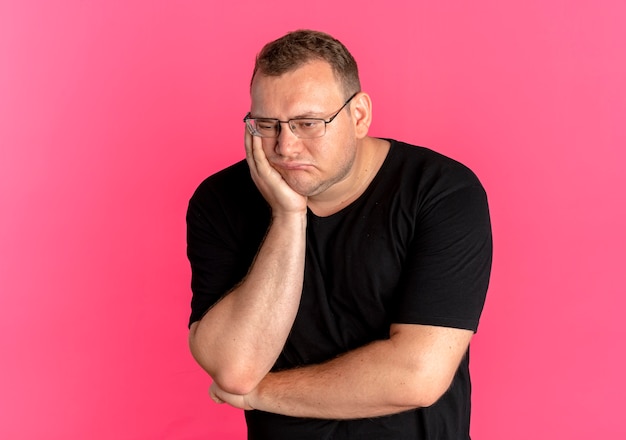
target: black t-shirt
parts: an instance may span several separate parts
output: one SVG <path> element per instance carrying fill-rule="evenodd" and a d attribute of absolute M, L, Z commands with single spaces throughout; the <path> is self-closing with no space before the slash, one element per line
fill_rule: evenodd
<path fill-rule="evenodd" d="M 275 370 L 322 362 L 375 340 L 388 338 L 390 323 L 423 324 L 476 330 L 486 294 L 491 264 L 492 247 L 490 222 L 485 192 L 475 175 L 463 165 L 431 150 L 390 140 L 391 148 L 379 172 L 361 197 L 339 212 L 325 218 L 308 212 L 304 284 L 299 312 L 283 351 L 276 363 Z M 210 177 L 199 186 L 190 201 L 188 215 L 188 255 L 191 263 L 193 296 L 190 323 L 200 319 L 207 310 L 244 277 L 269 226 L 270 209 L 252 182 L 246 162 L 242 161 Z M 430 407 L 385 417 L 347 421 L 300 419 L 254 411 L 245 412 L 250 439 L 469 439 L 470 387 L 468 359 L 466 355 L 450 388 L 438 402 Z"/>

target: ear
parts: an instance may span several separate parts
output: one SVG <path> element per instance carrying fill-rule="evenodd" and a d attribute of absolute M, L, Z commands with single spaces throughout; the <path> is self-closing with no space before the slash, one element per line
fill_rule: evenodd
<path fill-rule="evenodd" d="M 351 109 L 355 125 L 357 139 L 361 139 L 367 136 L 372 118 L 372 104 L 370 96 L 363 92 L 359 92 L 353 99 L 351 103 Z"/>

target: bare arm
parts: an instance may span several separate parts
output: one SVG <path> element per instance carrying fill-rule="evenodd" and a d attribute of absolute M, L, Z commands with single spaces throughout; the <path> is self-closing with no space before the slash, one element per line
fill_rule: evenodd
<path fill-rule="evenodd" d="M 390 339 L 372 343 L 323 364 L 268 374 L 253 392 L 245 396 L 232 395 L 221 390 L 218 385 L 213 385 L 211 391 L 212 397 L 219 402 L 223 401 L 242 409 L 255 409 L 292 416 L 320 418 L 343 419 L 373 417 L 397 413 L 414 408 L 429 406 L 436 402 L 449 387 L 459 364 L 466 352 L 473 332 L 466 330 L 408 324 L 394 324 L 391 329 Z"/>
<path fill-rule="evenodd" d="M 269 371 L 279 355 L 291 328 L 298 309 L 303 281 L 306 232 L 306 198 L 294 192 L 270 165 L 264 155 L 259 138 L 254 138 L 246 132 L 246 156 L 253 180 L 272 208 L 272 221 L 263 243 L 248 274 L 243 281 L 225 296 L 206 313 L 201 320 L 192 324 L 189 337 L 191 351 L 197 361 L 222 389 L 238 394 L 249 393 Z"/>

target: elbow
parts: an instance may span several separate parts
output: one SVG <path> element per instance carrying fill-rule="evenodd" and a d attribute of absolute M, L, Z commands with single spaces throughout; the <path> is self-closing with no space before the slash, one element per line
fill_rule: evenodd
<path fill-rule="evenodd" d="M 432 389 L 426 390 L 423 394 L 422 392 L 418 398 L 417 407 L 423 407 L 421 408 L 429 407 L 435 404 L 443 395 L 447 390 L 447 388 L 443 390 L 437 389 Z"/>
<path fill-rule="evenodd" d="M 425 408 L 429 407 L 433 405 L 445 394 L 445 390 L 443 391 L 438 390 L 428 387 L 418 390 L 414 390 L 410 396 L 406 396 L 402 401 L 400 406 L 407 408 Z"/>
<path fill-rule="evenodd" d="M 447 392 L 450 387 L 452 382 L 452 378 L 442 377 L 439 375 L 416 375 L 411 383 L 411 391 L 405 395 L 405 402 L 406 406 L 417 408 L 423 408 L 432 406 Z"/>
<path fill-rule="evenodd" d="M 236 367 L 232 364 L 220 364 L 194 355 L 198 363 L 209 375 L 216 384 L 223 390 L 231 394 L 240 395 L 244 395 L 248 394 L 256 388 L 262 378 L 258 375 L 248 369 Z"/>
<path fill-rule="evenodd" d="M 196 327 L 192 326 L 189 336 L 189 347 L 192 355 L 196 361 L 209 375 L 218 386 L 223 390 L 229 393 L 239 395 L 244 395 L 249 393 L 254 390 L 264 376 L 250 359 L 232 359 L 223 354 L 217 356 L 215 350 L 209 350 L 196 333 Z"/>
<path fill-rule="evenodd" d="M 229 371 L 225 372 L 217 372 L 211 375 L 214 382 L 223 390 L 231 394 L 240 395 L 246 395 L 252 392 L 258 385 L 260 381 L 258 378 L 246 373 L 233 371 Z"/>

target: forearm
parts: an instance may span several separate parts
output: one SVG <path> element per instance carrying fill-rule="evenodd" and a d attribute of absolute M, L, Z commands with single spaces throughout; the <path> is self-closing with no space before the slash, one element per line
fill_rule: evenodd
<path fill-rule="evenodd" d="M 408 371 L 402 372 L 402 368 L 387 361 L 394 358 L 388 354 L 388 340 L 371 344 L 323 364 L 268 374 L 250 397 L 250 405 L 255 409 L 297 417 L 339 419 L 374 417 L 401 412 L 418 406 Z"/>
<path fill-rule="evenodd" d="M 237 405 L 244 403 L 246 407 L 291 416 L 317 418 L 344 419 L 374 417 L 396 413 L 419 407 L 429 406 L 436 402 L 449 387 L 460 362 L 466 351 L 472 335 L 471 331 L 423 326 L 400 325 L 392 327 L 392 337 L 388 340 L 378 341 L 352 351 L 325 363 L 268 374 L 254 391 L 242 400 L 232 396 L 222 396 L 226 402 Z M 402 330 L 394 333 L 394 328 Z"/>
<path fill-rule="evenodd" d="M 208 311 L 204 317 L 192 327 L 190 334 L 190 345 L 192 353 L 201 366 L 223 387 L 233 392 L 245 393 L 251 390 L 272 367 L 281 351 L 297 313 L 302 289 L 306 233 L 306 213 L 280 216 L 274 219 L 254 261 L 245 279 Z"/>

